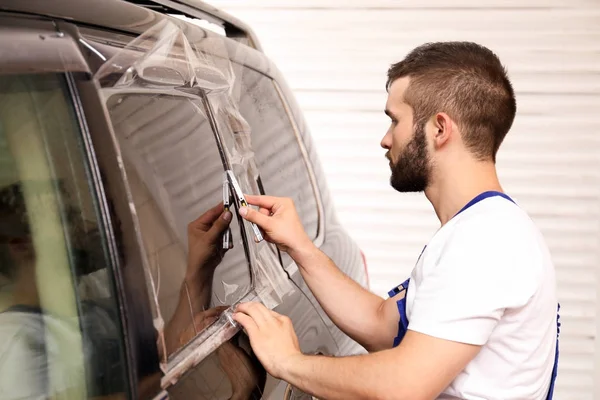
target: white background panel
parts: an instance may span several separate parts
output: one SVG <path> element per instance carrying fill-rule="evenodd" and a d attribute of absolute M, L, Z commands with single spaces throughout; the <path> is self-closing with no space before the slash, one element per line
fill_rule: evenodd
<path fill-rule="evenodd" d="M 383 113 L 386 98 L 385 85 L 387 68 L 416 46 L 425 42 L 443 40 L 467 40 L 479 42 L 495 51 L 507 67 L 517 93 L 518 111 L 517 118 L 498 155 L 498 169 L 504 187 L 535 220 L 547 239 L 556 265 L 562 320 L 560 367 L 556 399 L 600 399 L 600 347 L 597 339 L 599 300 L 597 295 L 600 252 L 600 2 L 591 0 L 492 0 L 484 2 L 469 0 L 444 1 L 348 0 L 212 0 L 212 4 L 252 25 L 267 54 L 283 72 L 301 105 L 315 141 L 339 215 L 344 225 L 368 257 L 372 291 L 381 295 L 406 278 L 422 249 L 439 225 L 432 208 L 422 195 L 400 195 L 389 188 L 389 167 L 379 143 L 388 126 L 388 119 Z"/>

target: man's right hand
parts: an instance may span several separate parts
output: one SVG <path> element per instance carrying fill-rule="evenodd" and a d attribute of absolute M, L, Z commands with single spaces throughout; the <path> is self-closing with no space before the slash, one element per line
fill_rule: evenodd
<path fill-rule="evenodd" d="M 252 209 L 243 207 L 239 210 L 243 218 L 258 225 L 263 231 L 266 240 L 277 245 L 279 249 L 288 253 L 293 258 L 301 253 L 314 248 L 313 243 L 305 232 L 295 207 L 292 199 L 267 196 L 260 196 L 246 195 L 246 199 L 248 203 L 259 207 L 259 211 Z"/>
<path fill-rule="evenodd" d="M 245 198 L 249 204 L 259 206 L 259 210 L 240 208 L 240 214 L 245 219 L 256 224 L 263 230 L 265 239 L 289 254 L 298 266 L 303 278 L 314 295 L 327 314 L 342 331 L 371 351 L 384 349 L 391 347 L 397 331 L 399 316 L 396 303 L 390 299 L 386 302 L 381 298 L 361 286 L 338 268 L 326 254 L 318 250 L 305 232 L 292 200 L 288 198 L 249 195 Z"/>

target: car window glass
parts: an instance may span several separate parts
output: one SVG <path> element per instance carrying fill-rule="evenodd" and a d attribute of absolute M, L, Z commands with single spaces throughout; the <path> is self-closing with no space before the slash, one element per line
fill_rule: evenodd
<path fill-rule="evenodd" d="M 127 396 L 127 363 L 124 356 L 123 335 L 105 234 L 97 208 L 98 203 L 90 179 L 82 142 L 64 77 L 59 74 L 0 76 L 0 391 L 2 399 L 45 398 L 68 399 L 96 398 L 100 397 L 123 398 Z"/>
<path fill-rule="evenodd" d="M 302 180 L 296 169 L 296 158 L 279 170 L 270 167 L 280 159 L 278 151 L 285 152 L 290 143 L 295 144 L 300 162 L 304 163 L 293 128 L 281 102 L 277 113 L 268 110 L 274 106 L 267 101 L 278 95 L 271 80 L 240 64 L 229 62 L 228 56 L 234 49 L 224 46 L 223 39 L 203 35 L 193 29 L 183 32 L 175 27 L 158 24 L 112 55 L 96 74 L 116 134 L 133 197 L 149 274 L 153 277 L 149 282 L 165 325 L 161 330 L 160 321 L 155 321 L 160 339 L 166 342 L 164 354 L 168 354 L 166 380 L 173 384 L 181 362 L 185 363 L 198 345 L 211 349 L 220 332 L 205 343 L 204 339 L 212 330 L 190 343 L 218 317 L 223 305 L 231 305 L 248 293 L 250 298 L 258 294 L 249 292 L 255 282 L 266 290 L 273 285 L 273 293 L 260 292 L 260 296 L 273 296 L 272 301 L 292 287 L 273 254 L 251 240 L 254 234 L 250 225 L 239 220 L 236 214 L 230 227 L 235 247 L 220 255 L 222 236 L 206 234 L 216 222 L 214 218 L 222 209 L 224 169 L 232 169 L 244 193 L 259 193 L 257 180 L 262 172 L 256 165 L 254 157 L 260 152 L 266 171 L 284 179 Z M 222 367 L 219 372 L 208 366 L 206 377 L 210 383 L 227 378 L 234 387 L 237 373 L 246 363 L 239 352 L 218 360 Z M 293 142 L 279 141 L 272 151 L 271 136 L 281 128 L 288 130 Z M 271 91 L 262 95 L 263 86 L 250 79 L 244 85 L 246 73 L 254 73 L 256 79 L 264 79 Z M 237 101 L 242 102 L 254 121 L 248 125 Z M 274 193 L 287 182 L 268 179 Z M 304 201 L 302 196 L 295 198 L 316 209 L 316 201 L 311 192 L 311 199 Z M 255 133 L 268 126 L 270 130 L 255 142 Z M 203 221 L 196 234 L 192 234 L 194 221 Z M 282 189 L 287 195 L 294 196 L 292 185 Z M 308 189 L 312 192 L 305 164 L 303 166 Z M 209 357 L 215 357 L 229 345 L 225 344 Z M 317 222 L 307 228 L 316 236 Z M 254 269 L 250 267 L 246 254 L 251 254 Z M 203 363 L 193 370 L 200 371 L 208 364 Z M 227 320 L 223 318 L 218 322 L 227 328 Z M 303 221 L 311 221 L 301 210 Z M 198 254 L 197 243 L 203 247 Z M 210 240 L 195 240 L 211 236 Z M 251 358 L 251 351 L 243 350 Z"/>
<path fill-rule="evenodd" d="M 167 352 L 170 357 L 215 320 L 227 305 L 231 305 L 249 291 L 251 284 L 250 268 L 247 260 L 236 212 L 230 226 L 233 248 L 222 251 L 222 234 L 211 234 L 223 210 L 222 200 L 224 168 L 211 126 L 197 101 L 177 95 L 144 93 L 111 95 L 106 104 L 120 145 L 139 221 L 144 247 L 152 274 L 160 311 L 165 324 L 165 336 Z"/>
<path fill-rule="evenodd" d="M 306 164 L 293 128 L 278 92 L 272 80 L 266 76 L 249 68 L 244 68 L 241 78 L 241 93 L 239 103 L 239 110 L 252 129 L 252 144 L 255 157 L 263 187 L 266 193 L 270 195 L 284 197 L 291 197 L 294 201 L 305 230 L 310 237 L 314 239 L 317 235 L 319 219 L 316 199 L 310 179 Z"/>

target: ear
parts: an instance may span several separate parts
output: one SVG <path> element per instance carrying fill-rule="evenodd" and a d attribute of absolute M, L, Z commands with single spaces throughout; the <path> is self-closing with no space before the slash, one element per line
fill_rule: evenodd
<path fill-rule="evenodd" d="M 434 129 L 433 136 L 433 143 L 435 148 L 439 149 L 443 147 L 448 143 L 452 136 L 454 128 L 454 124 L 452 120 L 446 113 L 441 112 L 434 115 L 433 120 L 433 125 Z"/>
<path fill-rule="evenodd" d="M 26 238 L 13 238 L 8 240 L 8 247 L 10 256 L 15 260 L 19 260 L 20 261 L 30 259 L 34 253 L 33 245 L 30 239 Z"/>

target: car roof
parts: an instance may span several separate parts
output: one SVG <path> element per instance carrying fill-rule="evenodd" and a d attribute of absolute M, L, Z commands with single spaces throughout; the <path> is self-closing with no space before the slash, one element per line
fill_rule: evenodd
<path fill-rule="evenodd" d="M 72 0 L 26 0 L 3 0 L 0 6 L 0 10 L 56 18 L 88 25 L 101 27 L 139 35 L 165 18 L 164 14 L 173 13 L 204 20 L 222 26 L 227 36 L 233 39 L 245 38 L 250 46 L 261 51 L 260 45 L 253 31 L 243 22 L 224 12 L 199 0 L 127 0 L 88 0 L 84 1 Z"/>

